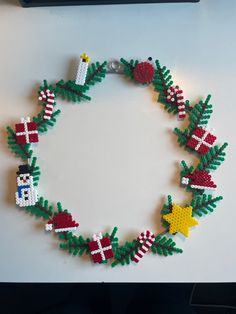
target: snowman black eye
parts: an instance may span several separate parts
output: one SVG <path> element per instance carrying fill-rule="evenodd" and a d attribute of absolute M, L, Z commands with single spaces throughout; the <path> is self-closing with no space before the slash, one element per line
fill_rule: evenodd
<path fill-rule="evenodd" d="M 23 181 L 23 177 L 20 177 L 20 180 Z"/>
<path fill-rule="evenodd" d="M 29 178 L 29 176 L 26 176 L 27 181 Z"/>

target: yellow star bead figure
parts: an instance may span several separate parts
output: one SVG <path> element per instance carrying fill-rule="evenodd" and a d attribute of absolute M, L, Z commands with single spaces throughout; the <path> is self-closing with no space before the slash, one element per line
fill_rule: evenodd
<path fill-rule="evenodd" d="M 170 224 L 169 233 L 172 234 L 179 232 L 183 234 L 187 238 L 189 234 L 189 227 L 193 226 L 198 225 L 198 221 L 194 218 L 192 216 L 192 208 L 191 206 L 185 207 L 183 208 L 178 205 L 174 203 L 173 202 L 172 208 L 172 212 L 163 216 L 163 219 L 167 221 Z"/>

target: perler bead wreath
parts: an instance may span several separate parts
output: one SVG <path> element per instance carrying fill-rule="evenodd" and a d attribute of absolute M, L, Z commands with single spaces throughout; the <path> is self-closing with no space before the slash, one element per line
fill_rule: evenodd
<path fill-rule="evenodd" d="M 227 142 L 220 146 L 215 144 L 217 138 L 207 124 L 213 111 L 210 102 L 210 95 L 193 106 L 187 99 L 185 102 L 183 91 L 178 85 L 174 85 L 170 72 L 165 66 L 161 66 L 158 60 L 154 62 L 151 57 L 146 60 L 132 60 L 128 61 L 122 58 L 118 61 L 89 64 L 91 59 L 84 53 L 80 58 L 76 78 L 72 81 L 59 80 L 55 85 L 51 85 L 45 80 L 43 86 L 39 87 L 38 98 L 42 108 L 37 116 L 23 118 L 15 124 L 15 130 L 7 126 L 8 144 L 12 152 L 23 161 L 16 172 L 17 178 L 16 204 L 31 214 L 45 220 L 45 231 L 53 231 L 61 241 L 60 248 L 74 255 L 82 255 L 87 254 L 94 263 L 107 263 L 109 259 L 112 266 L 138 263 L 148 251 L 158 255 L 167 256 L 177 253 L 182 253 L 182 249 L 176 247 L 173 236 L 180 232 L 185 238 L 189 236 L 190 228 L 200 223 L 195 217 L 204 217 L 215 210 L 217 202 L 221 200 L 223 196 L 213 196 L 211 191 L 216 190 L 217 186 L 213 180 L 211 172 L 216 170 L 224 160 Z M 149 230 L 142 230 L 136 239 L 120 244 L 116 235 L 118 228 L 114 227 L 110 233 L 97 233 L 88 237 L 81 234 L 76 235 L 80 223 L 58 202 L 56 207 L 37 193 L 40 175 L 40 169 L 37 163 L 37 158 L 33 155 L 34 143 L 39 142 L 41 137 L 50 127 L 54 127 L 61 112 L 56 106 L 56 99 L 59 97 L 75 103 L 92 99 L 86 94 L 91 87 L 105 78 L 106 74 L 111 72 L 124 74 L 128 78 L 138 84 L 145 85 L 153 84 L 155 90 L 159 93 L 157 101 L 162 104 L 164 108 L 168 113 L 177 115 L 179 124 L 186 116 L 190 122 L 185 129 L 176 128 L 174 129 L 179 145 L 197 156 L 199 160 L 197 166 L 188 166 L 185 161 L 181 161 L 180 183 L 188 192 L 192 193 L 191 201 L 182 205 L 173 202 L 170 194 L 161 211 L 164 231 L 154 233 Z"/>

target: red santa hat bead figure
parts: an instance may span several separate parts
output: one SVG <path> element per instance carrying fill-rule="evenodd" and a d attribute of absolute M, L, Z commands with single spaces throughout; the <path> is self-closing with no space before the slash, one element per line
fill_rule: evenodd
<path fill-rule="evenodd" d="M 200 189 L 205 190 L 203 189 L 210 190 L 215 190 L 217 187 L 217 185 L 212 181 L 211 176 L 208 172 L 201 170 L 195 170 L 193 173 L 183 176 L 181 182 L 184 185 L 186 185 L 193 189 Z"/>
<path fill-rule="evenodd" d="M 72 218 L 71 214 L 70 214 L 66 212 L 61 212 L 59 213 L 54 215 L 53 218 L 49 220 L 45 227 L 46 231 L 50 231 L 54 229 L 55 233 L 62 232 L 75 231 L 79 225 L 79 224 L 75 222 Z"/>
<path fill-rule="evenodd" d="M 148 59 L 148 61 L 141 62 L 136 65 L 133 71 L 133 75 L 135 80 L 139 83 L 144 84 L 148 84 L 152 82 L 155 72 L 155 70 L 153 64 L 151 63 L 152 59 L 150 56 Z"/>
<path fill-rule="evenodd" d="M 21 165 L 19 166 L 19 170 L 17 173 L 17 191 L 15 194 L 16 200 L 16 204 L 22 207 L 32 206 L 36 204 L 38 200 L 38 196 L 33 184 L 33 176 L 31 175 L 31 171 L 29 165 Z"/>

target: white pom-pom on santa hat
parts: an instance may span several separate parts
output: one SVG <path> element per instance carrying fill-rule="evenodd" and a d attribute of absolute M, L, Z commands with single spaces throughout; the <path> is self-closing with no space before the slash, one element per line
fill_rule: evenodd
<path fill-rule="evenodd" d="M 51 231 L 53 229 L 53 225 L 51 224 L 46 224 L 45 227 L 46 232 L 47 231 Z"/>
<path fill-rule="evenodd" d="M 181 183 L 184 185 L 188 185 L 189 183 L 189 178 L 183 177 L 182 178 Z"/>

